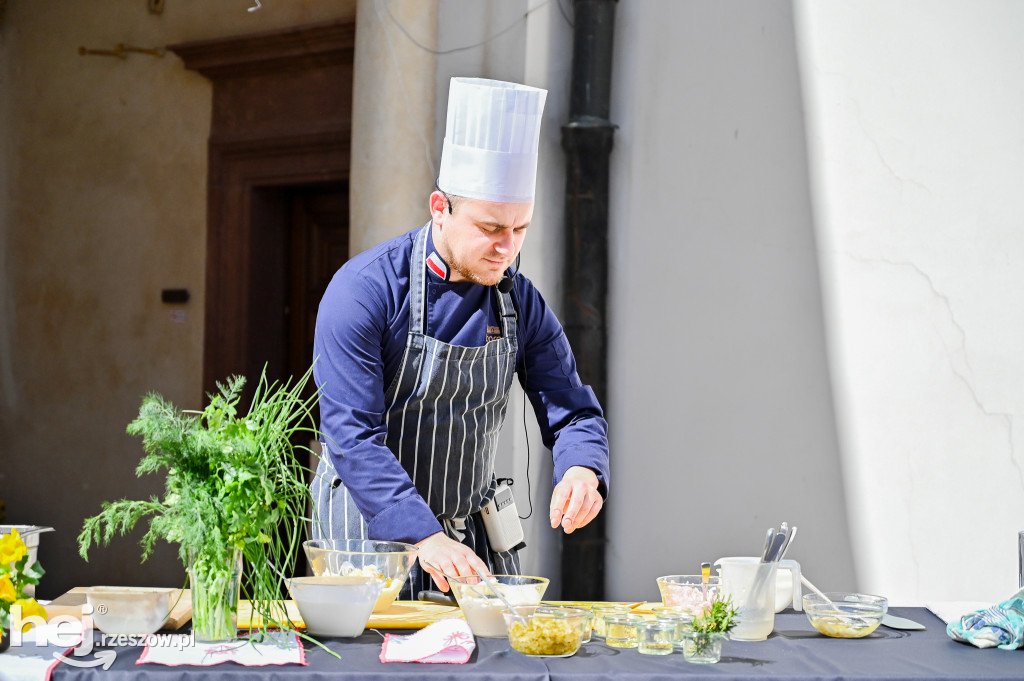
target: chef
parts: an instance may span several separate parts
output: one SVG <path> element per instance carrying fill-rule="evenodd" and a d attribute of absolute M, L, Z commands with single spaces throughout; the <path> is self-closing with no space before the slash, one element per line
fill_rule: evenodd
<path fill-rule="evenodd" d="M 315 502 L 313 538 L 365 538 L 416 543 L 420 568 L 414 567 L 401 599 L 431 587 L 428 574 L 442 590 L 449 590 L 444 575 L 467 575 L 482 569 L 493 574 L 520 574 L 518 547 L 489 535 L 482 518 L 495 510 L 492 500 L 499 488 L 494 472 L 497 443 L 513 379 L 517 377 L 535 409 L 545 445 L 553 452 L 554 484 L 549 511 L 551 526 L 570 533 L 591 521 L 601 511 L 609 479 L 607 424 L 593 391 L 578 378 L 575 361 L 562 327 L 531 281 L 519 273 L 518 256 L 533 216 L 540 123 L 547 91 L 513 83 L 454 77 L 450 85 L 446 130 L 437 190 L 429 195 L 430 222 L 352 258 L 336 273 L 320 304 L 316 325 L 314 377 L 319 388 L 323 454 L 311 488 Z"/>

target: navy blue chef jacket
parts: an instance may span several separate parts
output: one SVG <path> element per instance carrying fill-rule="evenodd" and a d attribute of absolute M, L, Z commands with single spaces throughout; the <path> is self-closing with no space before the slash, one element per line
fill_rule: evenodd
<path fill-rule="evenodd" d="M 420 227 L 351 258 L 335 275 L 320 304 L 316 325 L 314 378 L 320 390 L 321 429 L 335 467 L 368 524 L 369 538 L 415 543 L 443 529 L 386 442 L 385 391 L 398 372 L 405 349 L 409 325 L 409 266 L 414 237 Z M 519 316 L 519 347 L 517 355 L 517 375 L 535 409 L 545 445 L 552 450 L 556 483 L 571 465 L 587 466 L 596 472 L 605 495 L 609 479 L 607 424 L 593 391 L 578 378 L 575 361 L 562 327 L 532 283 L 525 276 L 517 276 L 512 294 Z M 500 330 L 496 289 L 471 282 L 448 282 L 427 267 L 427 301 L 426 334 L 446 343 L 481 347 Z M 434 253 L 432 239 L 428 236 L 426 255 Z"/>

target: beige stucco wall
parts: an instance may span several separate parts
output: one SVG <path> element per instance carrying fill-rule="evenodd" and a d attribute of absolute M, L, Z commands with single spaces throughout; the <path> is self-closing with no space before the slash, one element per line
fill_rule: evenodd
<path fill-rule="evenodd" d="M 427 197 L 432 188 L 435 166 L 430 143 L 434 129 L 434 76 L 437 58 L 429 51 L 435 48 L 438 0 L 404 0 L 387 4 L 371 0 L 359 0 L 357 16 L 357 38 L 353 84 L 353 102 L 351 172 L 351 253 L 358 253 L 428 220 Z M 407 38 L 401 30 L 414 32 L 424 49 Z"/>
<path fill-rule="evenodd" d="M 201 398 L 206 212 L 206 141 L 209 129 L 211 85 L 170 53 L 161 58 L 132 53 L 125 59 L 78 55 L 78 48 L 111 49 L 119 43 L 151 47 L 353 17 L 356 0 L 311 0 L 265 1 L 257 12 L 253 0 L 167 0 L 163 15 L 149 14 L 144 0 L 107 0 L 102 3 L 74 3 L 57 0 L 10 0 L 0 25 L 0 499 L 6 502 L 7 522 L 51 524 L 58 531 L 43 538 L 40 557 L 48 573 L 38 593 L 49 598 L 74 585 L 108 583 L 180 584 L 184 573 L 167 550 L 139 569 L 134 539 L 117 540 L 112 549 L 94 550 L 88 565 L 75 555 L 75 540 L 83 517 L 98 511 L 101 500 L 143 497 L 158 490 L 157 479 L 136 480 L 133 470 L 142 452 L 138 442 L 123 433 L 145 391 L 157 391 L 184 408 L 197 408 Z M 159 302 L 163 288 L 187 288 L 193 296 L 187 305 L 171 307 Z"/>

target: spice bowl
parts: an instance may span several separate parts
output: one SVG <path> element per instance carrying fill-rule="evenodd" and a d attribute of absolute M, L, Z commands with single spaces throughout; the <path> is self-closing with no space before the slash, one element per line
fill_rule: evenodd
<path fill-rule="evenodd" d="M 535 657 L 567 657 L 575 654 L 583 642 L 584 630 L 588 624 L 591 613 L 584 609 L 564 606 L 537 605 L 539 606 L 516 606 L 513 613 L 506 609 L 503 614 L 511 647 L 518 652 Z"/>

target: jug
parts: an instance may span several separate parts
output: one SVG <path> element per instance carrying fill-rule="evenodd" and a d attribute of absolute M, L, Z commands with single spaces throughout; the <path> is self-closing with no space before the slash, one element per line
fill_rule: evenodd
<path fill-rule="evenodd" d="M 795 608 L 800 609 L 802 600 L 800 592 L 800 566 L 795 560 L 784 560 L 777 563 L 762 563 L 759 557 L 724 557 L 714 562 L 723 581 L 722 592 L 732 599 L 732 603 L 740 612 L 738 625 L 730 632 L 730 639 L 745 641 L 756 641 L 765 640 L 774 628 L 774 617 L 776 610 L 776 579 L 778 567 L 792 572 L 792 599 Z"/>

